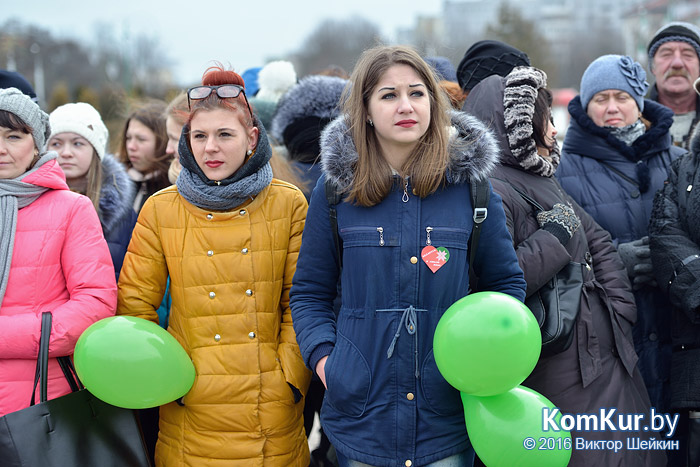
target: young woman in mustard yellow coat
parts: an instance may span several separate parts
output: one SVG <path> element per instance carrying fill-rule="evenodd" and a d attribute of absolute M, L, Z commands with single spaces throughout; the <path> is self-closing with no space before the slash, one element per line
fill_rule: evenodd
<path fill-rule="evenodd" d="M 303 396 L 311 379 L 300 354 L 291 320 L 289 294 L 304 226 L 307 205 L 303 193 L 293 185 L 273 179 L 269 163 L 271 148 L 264 130 L 248 105 L 240 75 L 217 67 L 206 71 L 202 85 L 188 90 L 190 112 L 179 143 L 180 160 L 183 167 L 176 184 L 149 197 L 141 212 L 125 259 L 119 282 L 118 313 L 159 321 L 156 312 L 170 276 L 172 305 L 168 329 L 191 356 L 197 373 L 194 385 L 181 400 L 160 407 L 160 431 L 156 448 L 156 466 L 309 466 L 309 452 L 303 424 Z"/>

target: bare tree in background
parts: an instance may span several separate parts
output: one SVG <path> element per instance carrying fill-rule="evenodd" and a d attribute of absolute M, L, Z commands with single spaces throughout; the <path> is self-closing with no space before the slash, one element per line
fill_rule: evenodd
<path fill-rule="evenodd" d="M 498 17 L 495 24 L 489 24 L 486 30 L 486 39 L 491 39 L 503 41 L 525 52 L 530 59 L 531 65 L 544 70 L 548 76 L 548 83 L 550 87 L 558 87 L 558 70 L 552 57 L 550 44 L 544 36 L 539 32 L 537 24 L 524 18 L 517 7 L 511 6 L 507 3 L 502 3 L 498 11 Z"/>
<path fill-rule="evenodd" d="M 590 63 L 600 56 L 608 54 L 624 54 L 624 43 L 621 31 L 613 30 L 606 22 L 599 21 L 591 23 L 588 30 L 575 33 L 575 42 L 564 50 L 566 57 L 558 64 L 561 81 L 565 87 L 579 88 L 582 75 Z"/>
<path fill-rule="evenodd" d="M 82 99 L 94 104 L 102 114 L 108 117 L 119 115 L 119 110 L 111 107 L 119 102 L 113 97 L 126 94 L 162 97 L 173 85 L 170 79 L 169 60 L 166 54 L 161 51 L 157 39 L 140 35 L 133 37 L 126 36 L 119 40 L 108 25 L 98 25 L 93 41 L 80 41 L 73 39 L 56 39 L 47 30 L 31 25 L 24 25 L 16 20 L 11 20 L 0 26 L 0 68 L 13 68 L 24 76 L 36 87 L 37 66 L 41 67 L 44 89 L 37 89 L 37 93 L 43 93 L 41 99 L 47 111 L 52 111 L 55 106 L 67 102 L 74 102 Z M 99 108 L 108 103 L 110 108 Z"/>
<path fill-rule="evenodd" d="M 325 20 L 307 37 L 300 49 L 289 58 L 294 64 L 299 77 L 324 69 L 331 65 L 337 65 L 350 72 L 353 68 L 362 51 L 370 47 L 383 43 L 379 29 L 376 25 L 361 17 L 354 17 L 349 19 L 339 20 Z"/>

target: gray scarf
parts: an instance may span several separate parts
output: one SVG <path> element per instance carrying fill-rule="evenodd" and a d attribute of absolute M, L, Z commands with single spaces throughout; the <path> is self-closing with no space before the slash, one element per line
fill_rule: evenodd
<path fill-rule="evenodd" d="M 35 185 L 21 181 L 27 176 L 36 171 L 46 162 L 56 159 L 57 155 L 55 152 L 47 152 L 39 159 L 32 169 L 13 179 L 0 179 L 0 306 L 3 301 L 8 281 L 13 251 L 17 222 L 18 210 L 28 206 L 42 195 L 48 188 Z"/>
<path fill-rule="evenodd" d="M 179 192 L 188 202 L 202 209 L 218 211 L 226 211 L 231 210 L 240 205 L 248 199 L 256 195 L 271 183 L 272 177 L 272 171 L 269 161 L 256 172 L 242 179 L 227 185 L 208 185 L 199 177 L 184 166 L 177 179 L 177 187 Z"/>
<path fill-rule="evenodd" d="M 604 127 L 610 129 L 610 132 L 614 137 L 623 142 L 628 146 L 630 146 L 641 136 L 645 133 L 646 129 L 645 125 L 641 120 L 637 120 L 635 123 L 622 127 Z"/>

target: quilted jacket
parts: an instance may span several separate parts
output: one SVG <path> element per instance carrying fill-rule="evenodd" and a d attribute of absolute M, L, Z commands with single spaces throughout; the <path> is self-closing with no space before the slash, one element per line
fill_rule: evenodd
<path fill-rule="evenodd" d="M 114 314 L 117 296 L 114 270 L 108 249 L 96 211 L 88 198 L 68 190 L 63 172 L 55 159 L 42 164 L 35 172 L 24 177 L 23 182 L 51 188 L 30 205 L 18 211 L 14 248 L 6 293 L 0 305 L 0 416 L 29 406 L 35 372 L 42 312 L 49 311 L 54 315 L 50 343 L 50 357 L 72 355 L 77 339 L 86 328 L 96 321 Z M 49 400 L 65 394 L 70 390 L 57 362 L 52 358 L 49 363 L 48 394 Z"/>
<path fill-rule="evenodd" d="M 292 185 L 274 180 L 252 200 L 228 212 L 211 212 L 189 204 L 173 186 L 160 191 L 146 201 L 135 227 L 120 276 L 118 314 L 127 314 L 158 322 L 156 311 L 161 302 L 169 275 L 172 305 L 168 329 L 192 358 L 197 373 L 194 385 L 178 405 L 175 401 L 161 407 L 159 440 L 156 449 L 156 464 L 160 466 L 309 466 L 309 452 L 303 425 L 303 400 L 298 399 L 290 385 L 305 393 L 312 373 L 306 369 L 297 345 L 289 307 L 289 294 L 304 226 L 307 204 L 302 192 Z"/>

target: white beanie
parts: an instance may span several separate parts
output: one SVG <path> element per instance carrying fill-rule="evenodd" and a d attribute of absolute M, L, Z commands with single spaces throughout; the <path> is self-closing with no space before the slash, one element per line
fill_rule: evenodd
<path fill-rule="evenodd" d="M 292 63 L 288 61 L 274 61 L 265 65 L 260 71 L 258 75 L 258 80 L 259 90 L 255 96 L 257 99 L 277 102 L 286 91 L 297 82 L 297 75 Z"/>
<path fill-rule="evenodd" d="M 80 102 L 78 103 L 71 103 L 60 106 L 53 111 L 49 116 L 51 131 L 50 139 L 55 136 L 62 133 L 74 133 L 86 139 L 94 148 L 101 161 L 105 154 L 109 135 L 108 131 L 96 109 L 87 103 Z"/>

